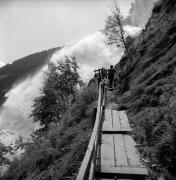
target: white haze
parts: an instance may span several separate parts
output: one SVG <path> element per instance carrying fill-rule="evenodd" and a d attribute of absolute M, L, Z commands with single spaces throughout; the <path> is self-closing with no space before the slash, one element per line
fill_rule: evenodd
<path fill-rule="evenodd" d="M 119 60 L 123 52 L 123 50 L 107 47 L 105 41 L 104 36 L 99 32 L 96 33 L 96 34 L 86 37 L 82 39 L 78 42 L 72 45 L 67 46 L 60 51 L 56 52 L 52 57 L 52 61 L 54 61 L 58 60 L 66 55 L 71 56 L 75 56 L 78 63 L 80 67 L 79 71 L 80 77 L 85 81 L 91 80 L 89 79 L 92 78 L 93 72 L 94 69 L 103 67 L 108 68 L 110 64 L 116 64 Z"/>
<path fill-rule="evenodd" d="M 0 68 L 4 66 L 6 64 L 0 61 Z"/>
<path fill-rule="evenodd" d="M 7 99 L 5 103 L 4 102 L 3 107 L 1 111 L 0 122 L 1 131 L 9 132 L 13 133 L 16 137 L 21 135 L 25 137 L 28 137 L 34 129 L 36 129 L 38 125 L 35 123 L 33 123 L 32 119 L 28 117 L 31 111 L 31 109 L 32 103 L 35 97 L 39 95 L 40 91 L 41 90 L 39 90 L 42 84 L 43 71 L 46 71 L 46 67 L 44 67 L 34 76 L 33 77 L 29 77 L 21 83 L 14 85 L 12 89 L 6 94 Z"/>
<path fill-rule="evenodd" d="M 126 35 L 132 36 L 136 36 L 137 35 L 141 32 L 141 28 L 139 27 L 127 25 L 125 27 L 124 25 L 124 30 L 126 33 Z"/>
<path fill-rule="evenodd" d="M 40 89 L 42 85 L 43 73 L 48 70 L 46 64 L 39 72 L 31 77 L 29 77 L 23 81 L 18 84 L 14 85 L 14 86 L 6 95 L 7 99 L 3 106 L 0 116 L 0 123 L 1 131 L 10 132 L 14 134 L 7 137 L 9 143 L 11 138 L 13 142 L 14 137 L 10 138 L 11 136 L 15 136 L 15 137 L 19 136 L 28 137 L 34 129 L 35 129 L 39 126 L 37 123 L 33 123 L 32 118 L 28 118 L 31 111 L 31 107 L 33 103 L 34 98 L 40 95 Z M 86 37 L 74 44 L 65 46 L 64 48 L 57 52 L 52 55 L 51 61 L 55 61 L 58 60 L 66 55 L 71 56 L 75 56 L 78 63 L 80 67 L 79 72 L 81 77 L 84 81 L 88 81 L 93 75 L 93 70 L 99 68 L 103 67 L 108 68 L 111 64 L 115 65 L 119 61 L 121 56 L 123 53 L 122 49 L 113 48 L 106 45 L 104 37 L 102 33 L 98 32 Z M 133 27 L 127 27 L 126 30 L 128 30 L 128 34 L 134 35 L 134 32 L 137 32 L 137 29 Z"/>

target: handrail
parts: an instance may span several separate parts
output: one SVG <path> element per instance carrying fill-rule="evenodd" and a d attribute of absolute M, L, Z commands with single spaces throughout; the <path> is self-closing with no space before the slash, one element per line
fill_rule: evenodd
<path fill-rule="evenodd" d="M 97 109 L 96 118 L 94 126 L 90 140 L 88 146 L 86 153 L 83 160 L 77 176 L 76 180 L 92 180 L 94 179 L 94 175 L 96 160 L 97 151 L 100 138 L 100 132 L 102 124 L 101 118 L 102 120 L 102 114 L 104 103 L 105 94 L 104 87 L 104 80 L 100 83 L 99 88 L 99 93 Z"/>

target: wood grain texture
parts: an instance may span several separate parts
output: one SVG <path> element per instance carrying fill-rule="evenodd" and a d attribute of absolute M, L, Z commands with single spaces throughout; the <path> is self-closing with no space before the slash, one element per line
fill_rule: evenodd
<path fill-rule="evenodd" d="M 113 167 L 115 166 L 114 155 L 114 146 L 113 137 L 112 135 L 108 135 L 104 134 L 106 135 L 102 135 L 101 153 L 101 166 L 105 166 L 104 165 L 108 167 Z"/>
<path fill-rule="evenodd" d="M 126 136 L 128 135 L 124 136 L 124 142 L 126 151 L 129 164 L 129 166 L 137 167 L 140 166 L 138 167 L 143 167 L 143 166 L 140 161 L 139 155 L 136 148 L 135 147 L 136 143 L 135 142 L 132 138 L 131 136 Z"/>
<path fill-rule="evenodd" d="M 128 119 L 126 114 L 125 111 L 120 111 L 118 112 L 119 114 L 120 119 L 121 123 L 121 127 L 122 129 L 126 129 L 131 130 L 131 127 L 130 127 Z"/>
<path fill-rule="evenodd" d="M 102 130 L 112 130 L 113 129 L 112 122 L 111 109 L 105 109 L 105 115 L 103 125 Z"/>
<path fill-rule="evenodd" d="M 121 125 L 121 124 L 118 111 L 114 110 L 112 110 L 112 114 L 113 124 L 113 129 L 119 131 L 117 130 L 122 130 Z"/>
<path fill-rule="evenodd" d="M 119 167 L 123 167 L 128 166 L 128 163 L 126 153 L 124 142 L 123 137 L 123 135 L 117 134 L 112 135 L 114 136 L 114 140 L 115 154 L 116 161 L 115 166 Z"/>
<path fill-rule="evenodd" d="M 106 166 L 102 166 L 101 171 L 102 172 L 96 172 L 96 176 L 98 177 L 105 178 L 114 178 L 116 176 L 117 178 L 132 179 L 141 179 L 139 180 L 145 179 L 145 178 L 148 174 L 148 172 L 146 168 L 138 167 L 110 167 L 110 168 Z"/>

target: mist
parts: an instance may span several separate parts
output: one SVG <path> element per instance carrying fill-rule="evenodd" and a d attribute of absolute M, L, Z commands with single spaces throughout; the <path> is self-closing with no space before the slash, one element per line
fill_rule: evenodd
<path fill-rule="evenodd" d="M 5 64 L 6 63 L 0 62 L 0 67 L 3 67 Z"/>
<path fill-rule="evenodd" d="M 9 143 L 11 138 L 12 142 L 15 137 L 21 136 L 25 137 L 29 137 L 32 132 L 39 127 L 39 124 L 33 122 L 32 118 L 28 116 L 31 114 L 32 107 L 33 101 L 36 97 L 40 95 L 40 89 L 42 85 L 44 74 L 47 70 L 47 65 L 45 65 L 36 74 L 31 76 L 19 83 L 14 85 L 10 91 L 5 95 L 7 99 L 3 106 L 0 116 L 0 122 L 1 132 L 10 132 L 11 134 L 7 138 Z M 74 56 L 79 66 L 79 73 L 81 78 L 84 82 L 88 82 L 92 78 L 94 73 L 94 69 L 97 69 L 102 67 L 109 68 L 110 64 L 115 65 L 120 59 L 123 54 L 124 49 L 119 49 L 115 47 L 107 46 L 106 44 L 104 35 L 100 31 L 92 35 L 87 36 L 77 42 L 71 44 L 66 46 L 60 50 L 53 54 L 50 60 L 51 61 L 55 62 L 65 56 Z M 140 31 L 140 29 L 135 27 L 127 26 L 124 29 L 126 30 L 128 35 L 133 35 Z"/>
<path fill-rule="evenodd" d="M 155 3 L 159 0 L 135 0 L 134 3 L 133 2 L 129 13 L 128 22 L 129 23 L 134 26 L 138 26 L 142 28 L 145 28 L 145 26 L 152 13 L 152 8 L 153 10 L 154 3 Z"/>
<path fill-rule="evenodd" d="M 9 133 L 7 138 L 9 143 L 11 138 L 13 141 L 15 137 L 21 136 L 25 137 L 29 137 L 32 132 L 39 127 L 39 124 L 33 122 L 32 118 L 28 116 L 31 114 L 32 107 L 33 101 L 36 97 L 40 95 L 40 89 L 42 85 L 44 74 L 47 70 L 47 65 L 40 69 L 37 74 L 31 76 L 19 83 L 14 85 L 10 91 L 5 95 L 7 98 L 6 102 L 3 105 L 0 116 L 0 122 L 1 132 L 10 132 L 10 138 Z M 104 67 L 108 68 L 109 64 L 116 64 L 119 60 L 122 54 L 123 54 L 123 50 L 118 49 L 114 49 L 110 47 L 106 46 L 105 40 L 103 35 L 99 32 L 86 37 L 77 42 L 70 45 L 65 46 L 65 47 L 52 55 L 51 61 L 59 60 L 66 55 L 71 56 L 75 56 L 78 63 L 80 67 L 79 73 L 83 81 L 88 81 L 92 78 L 93 74 L 93 70 L 97 68 Z"/>

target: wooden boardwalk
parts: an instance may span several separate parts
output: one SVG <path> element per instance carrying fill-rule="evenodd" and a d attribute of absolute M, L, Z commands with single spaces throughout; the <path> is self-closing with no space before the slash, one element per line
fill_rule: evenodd
<path fill-rule="evenodd" d="M 97 179 L 110 179 L 108 178 L 115 179 L 144 179 L 148 175 L 147 170 L 144 166 L 140 161 L 139 155 L 135 147 L 136 143 L 130 135 L 132 131 L 127 117 L 125 111 L 119 111 L 113 108 L 117 107 L 113 101 L 112 92 L 107 92 L 106 98 L 107 98 L 105 105 L 103 122 L 102 127 L 101 143 L 99 151 L 99 155 L 97 165 L 96 175 Z M 110 101 L 107 96 L 111 97 Z"/>
<path fill-rule="evenodd" d="M 132 131 L 125 111 L 118 111 L 118 105 L 115 101 L 113 91 L 105 90 L 103 82 L 99 88 L 99 99 L 98 101 L 96 118 L 94 128 L 91 137 L 84 159 L 82 163 L 76 180 L 107 180 L 111 179 L 118 180 L 125 180 L 123 179 L 131 180 L 135 180 L 137 179 L 144 180 L 148 174 L 147 169 L 140 161 L 139 155 L 136 148 L 136 144 L 132 137 L 131 138 Z"/>

